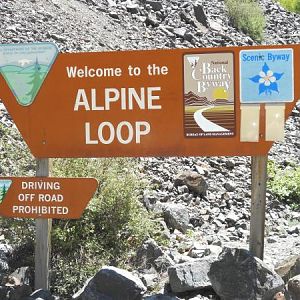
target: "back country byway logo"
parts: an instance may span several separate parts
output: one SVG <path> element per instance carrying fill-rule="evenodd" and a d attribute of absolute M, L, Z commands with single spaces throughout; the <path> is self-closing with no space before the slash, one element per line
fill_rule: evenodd
<path fill-rule="evenodd" d="M 58 53 L 56 45 L 49 43 L 38 43 L 36 44 L 24 44 L 0 45 L 0 72 L 3 76 L 11 90 L 14 94 L 18 103 L 24 106 L 29 105 L 33 102 L 49 71 Z"/>
<path fill-rule="evenodd" d="M 196 54 L 184 56 L 184 128 L 186 137 L 229 137 L 235 135 L 234 81 L 233 74 L 233 53 L 213 53 L 211 54 Z"/>

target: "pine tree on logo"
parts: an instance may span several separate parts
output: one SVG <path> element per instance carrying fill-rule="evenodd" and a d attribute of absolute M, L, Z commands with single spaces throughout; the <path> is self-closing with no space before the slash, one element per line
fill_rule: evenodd
<path fill-rule="evenodd" d="M 8 189 L 7 189 L 5 185 L 3 185 L 0 191 L 0 204 L 4 198 L 6 194 Z"/>
<path fill-rule="evenodd" d="M 27 83 L 33 86 L 32 87 L 31 89 L 26 95 L 31 97 L 31 100 L 35 97 L 41 85 L 42 80 L 40 72 L 41 68 L 41 67 L 39 63 L 37 57 L 36 60 L 34 67 L 34 73 L 29 77 L 33 79 Z"/>

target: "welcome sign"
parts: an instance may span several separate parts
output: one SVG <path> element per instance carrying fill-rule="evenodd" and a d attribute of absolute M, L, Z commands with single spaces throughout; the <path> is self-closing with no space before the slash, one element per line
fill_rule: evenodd
<path fill-rule="evenodd" d="M 0 97 L 11 115 L 34 156 L 39 158 L 54 157 L 103 157 L 138 156 L 175 156 L 264 155 L 268 153 L 273 141 L 278 138 L 269 132 L 277 127 L 276 116 L 279 112 L 272 108 L 266 113 L 263 107 L 250 108 L 244 105 L 284 103 L 280 110 L 279 127 L 283 128 L 284 120 L 288 117 L 300 94 L 299 87 L 293 82 L 300 82 L 300 49 L 298 45 L 242 48 L 238 47 L 164 50 L 146 51 L 127 51 L 92 53 L 64 53 L 56 55 L 55 46 L 40 44 L 42 53 L 27 51 L 31 45 L 2 45 L 6 53 L 18 53 L 17 47 L 23 48 L 22 55 L 8 55 L 2 50 L 0 58 Z M 8 70 L 6 65 L 14 63 L 14 70 Z M 22 93 L 17 90 L 19 81 L 23 88 Z M 30 73 L 23 75 L 27 67 Z M 268 120 L 272 120 L 271 127 Z"/>

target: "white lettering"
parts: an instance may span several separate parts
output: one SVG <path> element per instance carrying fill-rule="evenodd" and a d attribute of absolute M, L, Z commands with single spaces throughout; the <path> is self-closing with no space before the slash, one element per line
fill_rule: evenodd
<path fill-rule="evenodd" d="M 89 104 L 88 101 L 87 96 L 84 89 L 78 89 L 78 90 L 76 98 L 74 107 L 74 111 L 78 111 L 79 106 L 84 106 L 85 111 L 86 110 L 90 110 Z"/>

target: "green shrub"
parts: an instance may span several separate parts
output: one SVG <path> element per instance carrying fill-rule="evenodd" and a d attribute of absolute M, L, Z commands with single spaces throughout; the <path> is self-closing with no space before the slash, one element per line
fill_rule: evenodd
<path fill-rule="evenodd" d="M 135 161 L 131 159 L 59 159 L 53 161 L 53 172 L 54 176 L 83 177 L 91 176 L 99 180 L 99 188 L 94 198 L 89 204 L 80 220 L 56 220 L 53 225 L 52 238 L 53 249 L 52 270 L 52 286 L 55 293 L 65 298 L 76 291 L 88 277 L 92 276 L 104 264 L 111 264 L 123 267 L 127 265 L 132 255 L 145 238 L 152 236 L 158 231 L 157 225 L 151 219 L 138 200 L 138 196 L 143 188 L 144 184 L 139 178 Z"/>
<path fill-rule="evenodd" d="M 300 0 L 279 0 L 280 4 L 285 8 L 291 11 L 300 13 Z"/>
<path fill-rule="evenodd" d="M 263 37 L 263 31 L 265 27 L 265 18 L 263 14 L 262 10 L 256 2 L 252 0 L 224 0 L 227 7 L 230 18 L 234 26 L 245 33 L 255 40 L 262 41 Z"/>
<path fill-rule="evenodd" d="M 271 161 L 268 165 L 268 169 L 269 177 L 268 186 L 269 190 L 281 200 L 291 204 L 294 208 L 298 209 L 300 206 L 300 167 L 290 166 L 284 170 L 279 168 Z"/>

